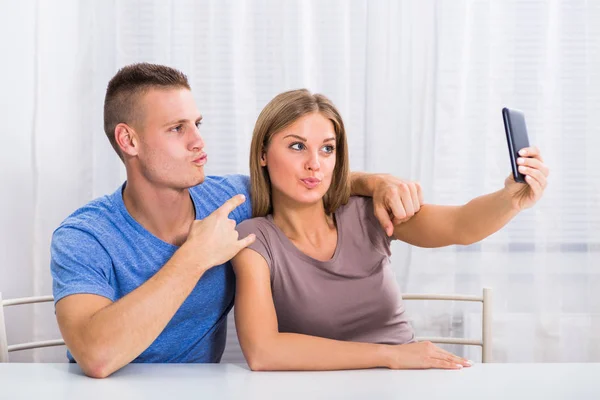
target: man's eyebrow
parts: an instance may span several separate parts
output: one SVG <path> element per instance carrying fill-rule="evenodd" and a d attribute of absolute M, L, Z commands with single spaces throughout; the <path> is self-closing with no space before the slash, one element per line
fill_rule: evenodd
<path fill-rule="evenodd" d="M 183 118 L 185 119 L 174 120 L 167 123 L 162 126 L 165 127 L 171 125 L 180 124 L 188 122 L 190 120 Z M 199 116 L 196 120 L 195 122 L 198 122 L 202 120 L 203 118 L 203 116 Z"/>

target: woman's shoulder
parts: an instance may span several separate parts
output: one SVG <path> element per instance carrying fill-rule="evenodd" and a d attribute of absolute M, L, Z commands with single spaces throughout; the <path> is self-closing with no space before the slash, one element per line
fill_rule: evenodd
<path fill-rule="evenodd" d="M 345 237 L 355 237 L 359 243 L 364 238 L 368 237 L 373 248 L 382 254 L 389 256 L 390 251 L 389 247 L 391 239 L 387 235 L 375 215 L 373 201 L 371 197 L 351 196 L 347 204 L 340 207 L 336 213 L 336 217 L 340 222 L 343 227 Z"/>
<path fill-rule="evenodd" d="M 257 231 L 261 231 L 268 230 L 271 224 L 268 217 L 255 217 L 243 221 L 235 226 L 238 232 L 256 233 Z"/>
<path fill-rule="evenodd" d="M 351 196 L 346 204 L 339 207 L 335 214 L 337 220 L 342 221 L 343 224 L 358 233 L 359 231 L 363 234 L 368 231 L 372 231 L 376 232 L 380 230 L 379 225 L 374 213 L 373 201 L 371 197 L 355 196 Z"/>
<path fill-rule="evenodd" d="M 364 216 L 368 213 L 373 213 L 373 202 L 371 197 L 357 196 L 350 196 L 348 202 L 345 204 L 340 206 L 336 212 L 337 216 L 343 215 Z"/>
<path fill-rule="evenodd" d="M 256 240 L 246 248 L 256 251 L 265 259 L 272 275 L 273 271 L 273 259 L 276 258 L 279 253 L 278 247 L 277 232 L 269 215 L 265 217 L 257 217 L 246 220 L 236 226 L 240 239 L 252 234 L 256 235 Z"/>
<path fill-rule="evenodd" d="M 240 238 L 244 237 L 250 234 L 255 234 L 258 241 L 262 242 L 264 246 L 271 246 L 271 244 L 278 236 L 278 232 L 274 224 L 271 216 L 267 216 L 263 217 L 255 217 L 244 221 L 235 226 Z"/>

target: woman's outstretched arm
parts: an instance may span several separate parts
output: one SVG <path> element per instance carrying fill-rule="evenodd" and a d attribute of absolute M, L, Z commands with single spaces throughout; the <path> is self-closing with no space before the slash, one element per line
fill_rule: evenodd
<path fill-rule="evenodd" d="M 496 192 L 475 198 L 463 206 L 452 206 L 422 205 L 420 210 L 408 221 L 394 226 L 394 238 L 422 247 L 440 247 L 455 244 L 468 245 L 482 240 L 500 229 L 522 210 L 533 206 L 542 196 L 547 185 L 548 167 L 544 164 L 538 149 L 533 147 L 525 149 L 527 157 L 519 158 L 520 170 L 526 177 L 526 184 L 516 183 L 511 174 L 505 181 L 505 187 Z"/>

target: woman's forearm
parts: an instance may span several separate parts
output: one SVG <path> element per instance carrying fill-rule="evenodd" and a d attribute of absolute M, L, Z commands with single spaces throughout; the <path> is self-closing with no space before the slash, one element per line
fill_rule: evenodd
<path fill-rule="evenodd" d="M 394 227 L 394 237 L 413 245 L 421 247 L 441 247 L 451 245 L 468 245 L 482 240 L 500 229 L 514 217 L 518 212 L 513 206 L 510 196 L 503 189 L 496 192 L 478 197 L 461 206 L 423 205 L 419 213 L 407 222 L 399 224 Z"/>
<path fill-rule="evenodd" d="M 251 369 L 257 371 L 292 370 L 335 370 L 362 369 L 380 367 L 388 367 L 390 362 L 390 346 L 378 344 L 341 341 L 300 334 L 288 333 L 277 333 L 271 337 L 255 344 L 250 352 L 247 346 L 242 346 L 246 358 Z"/>
<path fill-rule="evenodd" d="M 475 198 L 457 210 L 457 216 L 456 221 L 457 225 L 456 230 L 461 235 L 460 243 L 465 244 L 471 244 L 479 241 L 498 231 L 520 212 L 514 208 L 510 197 L 505 190 L 500 190 L 495 192 Z"/>

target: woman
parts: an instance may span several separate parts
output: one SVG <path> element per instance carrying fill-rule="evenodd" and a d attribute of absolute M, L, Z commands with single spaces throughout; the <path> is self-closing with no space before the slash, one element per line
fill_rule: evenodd
<path fill-rule="evenodd" d="M 325 370 L 382 367 L 395 368 L 432 368 L 459 369 L 472 363 L 427 342 L 415 342 L 413 331 L 407 320 L 398 286 L 389 266 L 390 243 L 393 239 L 424 247 L 438 247 L 453 244 L 467 244 L 483 239 L 499 229 L 521 210 L 534 204 L 543 193 L 548 172 L 536 149 L 528 148 L 530 158 L 521 159 L 522 171 L 527 177 L 527 185 L 517 184 L 510 176 L 501 191 L 480 197 L 461 207 L 425 205 L 407 222 L 395 225 L 392 237 L 388 237 L 375 218 L 371 198 L 349 197 L 347 141 L 343 122 L 337 110 L 326 97 L 303 90 L 296 90 L 277 95 L 262 111 L 257 121 L 252 140 L 250 160 L 251 192 L 254 218 L 241 223 L 237 229 L 242 237 L 254 232 L 256 241 L 232 260 L 237 280 L 235 315 L 239 341 L 251 370 Z"/>

